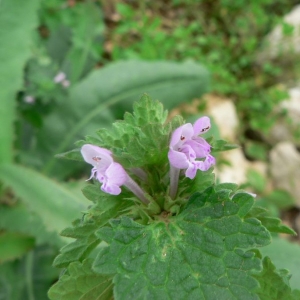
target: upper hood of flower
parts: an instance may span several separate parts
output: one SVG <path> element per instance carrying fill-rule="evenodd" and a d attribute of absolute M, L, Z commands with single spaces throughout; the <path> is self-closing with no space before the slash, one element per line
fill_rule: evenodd
<path fill-rule="evenodd" d="M 109 150 L 93 145 L 89 144 L 85 144 L 81 149 L 81 153 L 83 157 L 86 162 L 92 165 L 98 170 L 101 172 L 105 172 L 105 171 L 113 162 L 112 154 Z"/>

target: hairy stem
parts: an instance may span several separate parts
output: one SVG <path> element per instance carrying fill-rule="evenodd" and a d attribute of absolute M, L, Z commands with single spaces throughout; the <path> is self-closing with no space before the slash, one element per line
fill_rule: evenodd
<path fill-rule="evenodd" d="M 148 204 L 149 202 L 149 200 L 145 197 L 145 193 L 137 183 L 129 176 L 125 184 L 124 185 L 138 197 L 144 204 Z"/>
<path fill-rule="evenodd" d="M 146 181 L 147 181 L 147 176 L 146 172 L 143 169 L 139 168 L 131 168 L 130 170 L 134 175 L 138 176 L 141 180 Z"/>
<path fill-rule="evenodd" d="M 169 192 L 171 199 L 174 199 L 177 193 L 180 169 L 176 168 L 171 165 L 170 166 L 170 192 Z"/>

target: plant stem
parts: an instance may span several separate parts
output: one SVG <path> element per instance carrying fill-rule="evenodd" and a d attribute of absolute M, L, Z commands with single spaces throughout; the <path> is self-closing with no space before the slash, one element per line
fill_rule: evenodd
<path fill-rule="evenodd" d="M 137 183 L 129 176 L 128 175 L 128 179 L 124 185 L 138 197 L 144 204 L 148 204 L 149 202 L 149 200 L 145 197 L 145 193 Z"/>
<path fill-rule="evenodd" d="M 180 169 L 176 168 L 171 165 L 170 166 L 170 195 L 171 199 L 174 199 L 177 193 Z"/>
<path fill-rule="evenodd" d="M 131 168 L 130 170 L 134 175 L 138 176 L 141 180 L 146 181 L 147 181 L 147 174 L 143 169 L 139 168 Z"/>

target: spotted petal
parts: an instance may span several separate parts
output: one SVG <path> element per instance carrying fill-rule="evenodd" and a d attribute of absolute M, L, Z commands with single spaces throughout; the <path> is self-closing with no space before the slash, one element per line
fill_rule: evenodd
<path fill-rule="evenodd" d="M 85 161 L 90 164 L 97 168 L 98 171 L 103 172 L 108 168 L 113 161 L 112 157 L 111 156 L 112 153 L 108 150 L 94 145 L 89 144 L 85 144 L 81 149 L 81 153 Z"/>
<path fill-rule="evenodd" d="M 210 118 L 206 116 L 200 118 L 193 124 L 194 135 L 197 136 L 200 134 L 202 134 L 208 131 L 210 128 L 211 127 Z"/>
<path fill-rule="evenodd" d="M 191 139 L 194 134 L 194 132 L 192 124 L 188 123 L 179 127 L 173 132 L 170 143 L 170 147 L 174 148 L 175 150 L 179 147 L 186 141 Z"/>

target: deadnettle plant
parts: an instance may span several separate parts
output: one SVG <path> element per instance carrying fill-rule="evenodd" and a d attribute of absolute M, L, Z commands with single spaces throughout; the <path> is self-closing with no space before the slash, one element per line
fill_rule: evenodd
<path fill-rule="evenodd" d="M 216 184 L 211 170 L 215 163 L 215 157 L 211 154 L 233 147 L 224 141 L 210 138 L 208 143 L 203 134 L 209 131 L 211 125 L 209 117 L 205 116 L 198 119 L 194 124 L 185 123 L 179 115 L 167 123 L 167 113 L 158 101 L 153 101 L 146 95 L 133 107 L 133 113 L 126 113 L 123 120 L 115 122 L 112 130 L 104 129 L 97 130 L 97 136 L 87 137 L 84 143 L 80 142 L 81 149 L 65 154 L 85 161 L 92 166 L 90 179 L 94 179 L 94 184 L 88 184 L 83 190 L 84 195 L 93 202 L 84 215 L 74 222 L 72 228 L 67 228 L 62 234 L 75 240 L 63 248 L 55 260 L 53 265 L 67 269 L 49 291 L 49 299 L 54 300 L 106 299 L 125 300 L 170 299 L 178 300 L 193 299 L 197 300 L 262 299 L 281 299 L 300 300 L 300 292 L 293 294 L 288 282 L 289 275 L 285 272 L 277 271 L 271 260 L 260 253 L 259 248 L 268 245 L 271 241 L 270 232 L 295 234 L 293 230 L 282 224 L 279 219 L 270 216 L 265 209 L 256 205 L 255 195 L 242 190 L 234 183 Z"/>
<path fill-rule="evenodd" d="M 215 158 L 210 154 L 211 147 L 201 135 L 207 132 L 210 128 L 210 118 L 206 116 L 197 120 L 194 124 L 188 123 L 181 126 L 174 131 L 171 138 L 168 156 L 170 164 L 170 194 L 171 198 L 175 198 L 177 190 L 179 174 L 181 169 L 185 169 L 185 176 L 192 179 L 196 176 L 197 170 L 206 171 L 215 163 Z M 95 177 L 102 185 L 100 190 L 113 195 L 118 195 L 122 192 L 120 186 L 124 185 L 134 193 L 142 202 L 147 203 L 149 202 L 145 196 L 145 193 L 133 179 L 128 174 L 121 165 L 113 160 L 111 151 L 91 144 L 86 144 L 81 149 L 81 153 L 85 161 L 93 166 L 90 179 Z M 136 172 L 141 169 L 135 168 Z"/>

